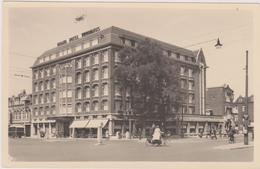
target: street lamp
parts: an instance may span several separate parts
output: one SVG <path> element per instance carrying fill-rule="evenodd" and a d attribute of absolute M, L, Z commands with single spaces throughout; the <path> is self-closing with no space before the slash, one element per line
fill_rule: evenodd
<path fill-rule="evenodd" d="M 245 112 L 243 116 L 244 130 L 244 145 L 248 145 L 248 129 L 249 121 L 248 106 L 248 50 L 246 50 L 246 72 L 245 87 Z"/>

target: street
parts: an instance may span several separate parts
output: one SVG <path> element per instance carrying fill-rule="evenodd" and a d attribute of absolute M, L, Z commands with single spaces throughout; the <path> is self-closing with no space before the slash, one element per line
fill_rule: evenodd
<path fill-rule="evenodd" d="M 49 140 L 34 139 L 28 138 L 24 138 L 20 139 L 9 139 L 9 153 L 12 160 L 19 161 L 193 161 L 191 162 L 201 161 L 210 162 L 253 161 L 253 147 L 226 149 L 216 148 L 227 145 L 227 138 L 221 138 L 217 140 L 213 140 L 204 138 L 190 138 L 167 140 L 165 145 L 158 147 L 147 145 L 144 141 L 136 140 L 103 140 L 103 145 L 98 145 L 96 140 L 79 139 L 77 140 L 73 139 Z M 239 141 L 242 145 L 243 140 L 243 136 L 239 136 L 236 138 L 237 144 Z M 249 143 L 253 145 L 253 142 Z"/>

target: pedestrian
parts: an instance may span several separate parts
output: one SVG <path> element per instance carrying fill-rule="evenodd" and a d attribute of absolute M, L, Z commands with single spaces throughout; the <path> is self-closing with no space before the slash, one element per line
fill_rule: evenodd
<path fill-rule="evenodd" d="M 216 139 L 217 139 L 217 134 L 216 136 L 217 130 L 216 132 L 216 127 L 215 127 L 211 130 L 213 130 L 212 136 L 212 140 L 213 138 Z"/>
<path fill-rule="evenodd" d="M 210 129 L 207 125 L 206 130 L 206 134 L 205 132 L 206 137 L 207 139 L 210 134 Z"/>

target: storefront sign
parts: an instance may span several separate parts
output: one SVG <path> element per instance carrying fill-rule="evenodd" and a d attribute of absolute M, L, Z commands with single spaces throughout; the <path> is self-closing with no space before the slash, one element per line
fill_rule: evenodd
<path fill-rule="evenodd" d="M 78 35 L 77 35 L 75 36 L 74 36 L 70 38 L 69 39 L 70 42 L 78 39 Z"/>
<path fill-rule="evenodd" d="M 82 37 L 86 36 L 93 33 L 100 31 L 100 28 L 98 27 L 95 28 L 90 30 L 86 32 L 82 33 Z"/>
<path fill-rule="evenodd" d="M 59 46 L 63 45 L 67 43 L 67 40 L 63 40 L 63 41 L 57 43 L 57 46 Z"/>

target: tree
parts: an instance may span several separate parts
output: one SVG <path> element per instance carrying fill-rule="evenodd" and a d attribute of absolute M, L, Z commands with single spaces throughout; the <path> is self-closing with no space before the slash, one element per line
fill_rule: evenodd
<path fill-rule="evenodd" d="M 150 118 L 150 119 L 158 121 L 160 125 L 165 124 L 162 126 L 165 126 L 166 119 L 169 114 L 173 114 L 173 110 L 178 111 L 179 106 L 181 102 L 181 98 L 179 84 L 179 67 L 177 63 L 171 58 L 163 54 L 163 50 L 160 45 L 153 41 L 149 39 L 145 39 L 144 41 L 139 42 L 136 48 L 129 47 L 125 47 L 120 50 L 119 54 L 119 58 L 121 62 L 115 69 L 114 75 L 116 80 L 117 80 L 121 89 L 124 94 L 127 90 L 130 92 L 131 108 L 136 116 L 140 128 L 143 129 L 146 119 Z"/>

